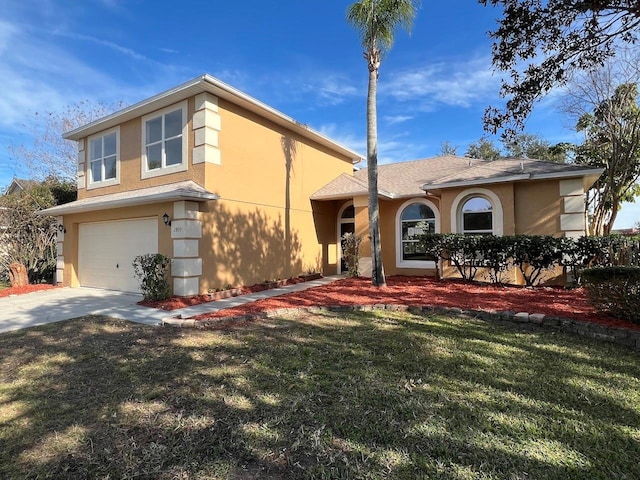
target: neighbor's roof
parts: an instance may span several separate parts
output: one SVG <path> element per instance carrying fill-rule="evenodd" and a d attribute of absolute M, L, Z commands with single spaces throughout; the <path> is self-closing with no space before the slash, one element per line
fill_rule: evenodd
<path fill-rule="evenodd" d="M 123 192 L 92 197 L 49 208 L 38 212 L 39 215 L 62 215 L 124 207 L 170 201 L 186 200 L 191 201 L 204 201 L 215 200 L 219 198 L 216 194 L 210 192 L 192 181 L 184 181 L 176 183 Z"/>
<path fill-rule="evenodd" d="M 350 158 L 354 164 L 362 160 L 362 156 L 356 152 L 344 146 L 273 108 L 208 74 L 204 74 L 180 85 L 76 129 L 65 133 L 63 137 L 70 140 L 79 140 L 84 137 L 91 135 L 171 105 L 190 97 L 204 92 L 208 92 L 216 96 L 248 110 L 279 125 L 287 128 L 331 150 Z"/>
<path fill-rule="evenodd" d="M 591 184 L 602 174 L 602 169 L 570 164 L 562 164 L 530 159 L 505 158 L 492 161 L 453 156 L 441 156 L 425 159 L 382 165 L 378 166 L 379 197 L 392 199 L 424 195 L 424 191 L 464 186 L 552 178 L 571 178 L 590 177 Z M 326 200 L 344 198 L 367 194 L 367 169 L 362 169 L 354 173 L 353 177 L 344 174 L 330 182 L 312 195 L 313 200 Z"/>
<path fill-rule="evenodd" d="M 36 180 L 26 179 L 13 178 L 11 183 L 7 187 L 5 191 L 5 195 L 9 195 L 17 192 L 18 191 L 26 191 L 30 189 L 34 186 L 39 184 L 40 182 Z"/>

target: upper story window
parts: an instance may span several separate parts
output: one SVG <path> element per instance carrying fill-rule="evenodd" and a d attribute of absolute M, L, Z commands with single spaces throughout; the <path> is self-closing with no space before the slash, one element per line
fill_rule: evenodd
<path fill-rule="evenodd" d="M 143 147 L 142 158 L 143 162 L 142 169 L 142 177 L 146 178 L 187 170 L 187 114 L 186 101 L 182 103 L 145 116 L 142 120 L 143 124 L 142 143 Z"/>
<path fill-rule="evenodd" d="M 117 184 L 119 172 L 119 128 L 88 138 L 89 148 L 88 176 L 89 176 L 88 188 L 94 188 Z"/>
<path fill-rule="evenodd" d="M 418 200 L 414 199 L 404 203 L 399 209 L 396 217 L 397 221 L 397 238 L 396 261 L 397 266 L 407 268 L 431 268 L 435 267 L 434 259 L 427 254 L 419 241 L 420 235 L 430 233 L 435 233 L 439 231 L 439 220 L 436 206 L 428 200 Z"/>
<path fill-rule="evenodd" d="M 467 234 L 493 234 L 493 206 L 489 200 L 480 196 L 475 196 L 468 199 L 463 203 L 461 211 L 462 229 L 462 233 Z"/>

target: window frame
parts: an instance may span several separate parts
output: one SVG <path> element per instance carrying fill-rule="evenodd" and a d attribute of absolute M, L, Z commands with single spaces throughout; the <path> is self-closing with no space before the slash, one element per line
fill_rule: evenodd
<path fill-rule="evenodd" d="M 174 104 L 146 115 L 141 118 L 141 178 L 145 179 L 188 170 L 188 148 L 189 138 L 188 133 L 187 100 Z M 164 117 L 169 114 L 177 111 L 180 110 L 182 115 L 181 144 L 182 162 L 179 164 L 166 166 L 165 143 L 168 140 L 165 136 L 165 122 Z M 161 168 L 148 170 L 147 147 L 147 130 L 146 126 L 148 122 L 160 118 L 162 118 L 162 132 L 160 141 L 162 154 Z"/>
<path fill-rule="evenodd" d="M 396 211 L 395 229 L 396 249 L 396 268 L 407 268 L 432 269 L 436 269 L 436 262 L 431 260 L 403 260 L 403 253 L 402 224 L 403 224 L 402 215 L 405 209 L 411 205 L 417 203 L 423 204 L 431 209 L 434 213 L 435 233 L 440 233 L 440 212 L 434 203 L 429 200 L 422 198 L 411 198 L 403 203 Z"/>
<path fill-rule="evenodd" d="M 474 197 L 481 197 L 487 200 L 492 206 L 493 217 L 492 222 L 492 232 L 486 232 L 498 236 L 502 236 L 504 228 L 504 217 L 502 203 L 499 196 L 493 191 L 483 188 L 469 188 L 459 193 L 455 198 L 451 206 L 451 233 L 464 233 L 462 212 L 462 208 L 467 201 Z"/>
<path fill-rule="evenodd" d="M 343 256 L 342 253 L 342 241 L 340 233 L 342 224 L 353 223 L 355 228 L 355 206 L 353 201 L 348 201 L 341 206 L 338 211 L 337 220 L 337 240 L 336 244 L 337 248 L 337 273 L 340 274 L 344 273 L 341 265 Z M 343 213 L 350 207 L 354 207 L 354 218 L 343 218 Z"/>
<path fill-rule="evenodd" d="M 87 190 L 120 184 L 120 126 L 115 127 L 90 136 L 86 140 L 86 146 L 87 150 L 86 159 L 86 173 L 88 181 L 86 186 Z M 115 133 L 116 139 L 116 174 L 114 178 L 104 180 L 105 166 L 104 143 L 104 137 Z M 102 156 L 97 159 L 92 159 L 92 143 L 99 139 L 102 141 Z M 95 181 L 93 177 L 92 163 L 100 160 L 103 180 Z"/>
<path fill-rule="evenodd" d="M 489 199 L 482 195 L 472 195 L 467 197 L 461 202 L 460 211 L 460 225 L 462 234 L 476 235 L 493 234 L 494 230 L 493 225 L 495 216 L 492 202 Z M 465 218 L 464 218 L 467 213 L 486 213 L 491 212 L 491 229 L 485 229 L 469 230 L 465 229 Z M 464 212 L 464 208 L 466 204 L 470 201 L 476 199 L 480 199 L 484 200 L 490 204 L 490 208 L 486 210 L 470 212 Z"/>

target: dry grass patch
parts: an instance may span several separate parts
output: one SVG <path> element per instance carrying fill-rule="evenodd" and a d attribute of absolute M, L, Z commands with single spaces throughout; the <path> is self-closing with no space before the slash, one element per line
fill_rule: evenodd
<path fill-rule="evenodd" d="M 638 479 L 640 470 L 640 357 L 630 350 L 546 331 L 524 332 L 472 320 L 389 312 L 365 312 L 349 314 L 300 315 L 247 324 L 224 330 L 189 330 L 152 328 L 99 317 L 91 317 L 0 335 L 0 478 L 198 478 L 399 478 L 496 479 L 513 478 Z"/>

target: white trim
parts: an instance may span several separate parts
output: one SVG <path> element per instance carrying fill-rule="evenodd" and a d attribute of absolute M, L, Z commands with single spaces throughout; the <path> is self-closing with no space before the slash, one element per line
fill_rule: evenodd
<path fill-rule="evenodd" d="M 183 101 L 148 114 L 141 118 L 141 126 L 142 130 L 141 137 L 141 178 L 144 179 L 166 175 L 187 170 L 188 166 L 188 148 L 189 138 L 187 100 Z M 169 166 L 165 166 L 158 169 L 148 170 L 147 166 L 146 143 L 146 122 L 173 112 L 180 109 L 182 113 L 182 160 L 181 164 Z"/>
<path fill-rule="evenodd" d="M 194 181 L 185 181 L 177 183 L 122 192 L 91 197 L 39 211 L 35 215 L 64 215 L 81 212 L 85 212 L 156 203 L 167 201 L 178 201 L 182 200 L 199 202 L 217 200 L 219 196 L 199 187 Z"/>
<path fill-rule="evenodd" d="M 208 92 L 216 96 L 248 110 L 289 129 L 326 147 L 351 159 L 354 164 L 360 162 L 364 157 L 356 152 L 341 145 L 318 132 L 265 104 L 236 89 L 208 74 L 204 74 L 171 89 L 137 103 L 133 105 L 64 134 L 64 139 L 76 140 L 89 135 L 147 114 L 169 105 L 204 92 Z"/>
<path fill-rule="evenodd" d="M 337 220 L 337 241 L 336 245 L 337 249 L 337 273 L 342 275 L 342 264 L 341 266 L 342 258 L 341 237 L 340 232 L 342 223 L 354 223 L 354 229 L 355 231 L 355 206 L 353 201 L 349 201 L 344 204 L 338 211 Z M 354 208 L 354 217 L 352 218 L 342 219 L 342 215 L 346 209 L 352 205 Z"/>
<path fill-rule="evenodd" d="M 402 231 L 401 222 L 402 212 L 410 205 L 416 203 L 420 203 L 429 207 L 433 212 L 435 216 L 435 233 L 440 233 L 441 229 L 440 222 L 440 211 L 433 202 L 427 199 L 414 197 L 406 201 L 397 209 L 395 219 L 395 234 L 396 256 L 396 268 L 411 268 L 432 269 L 436 269 L 436 262 L 432 261 L 410 260 L 403 260 L 402 255 Z"/>
<path fill-rule="evenodd" d="M 577 177 L 576 179 L 582 181 L 584 177 L 595 175 L 599 176 L 604 172 L 604 168 L 592 168 L 588 169 L 576 170 L 571 171 L 550 173 L 534 174 L 531 177 L 532 180 L 544 179 L 559 178 L 566 178 Z"/>
<path fill-rule="evenodd" d="M 91 136 L 87 138 L 87 144 L 88 148 L 85 152 L 85 160 L 83 170 L 86 168 L 86 189 L 88 190 L 120 184 L 120 125 Z M 92 170 L 91 146 L 91 142 L 99 138 L 101 138 L 114 133 L 116 136 L 116 173 L 115 178 L 95 182 L 93 179 Z M 104 165 L 104 151 L 103 153 L 102 161 Z"/>
<path fill-rule="evenodd" d="M 555 172 L 535 174 L 522 174 L 500 177 L 492 177 L 483 179 L 465 180 L 450 182 L 422 184 L 421 189 L 426 191 L 444 188 L 464 187 L 469 186 L 502 183 L 527 180 L 539 180 L 560 178 L 570 178 L 574 177 L 581 182 L 584 177 L 595 175 L 601 175 L 604 170 L 601 168 L 593 168 L 591 169 L 574 170 L 566 172 Z"/>
<path fill-rule="evenodd" d="M 493 177 L 482 179 L 467 180 L 451 182 L 435 183 L 430 183 L 422 185 L 421 189 L 426 191 L 444 188 L 449 188 L 487 184 L 502 183 L 532 179 L 531 174 L 517 174 L 519 175 L 514 175 L 502 177 Z"/>
<path fill-rule="evenodd" d="M 504 232 L 504 216 L 502 204 L 497 194 L 490 190 L 482 188 L 471 188 L 463 191 L 456 196 L 451 207 L 451 233 L 463 233 L 461 211 L 462 203 L 471 197 L 476 196 L 484 197 L 492 204 L 493 210 L 493 235 L 503 236 Z"/>

